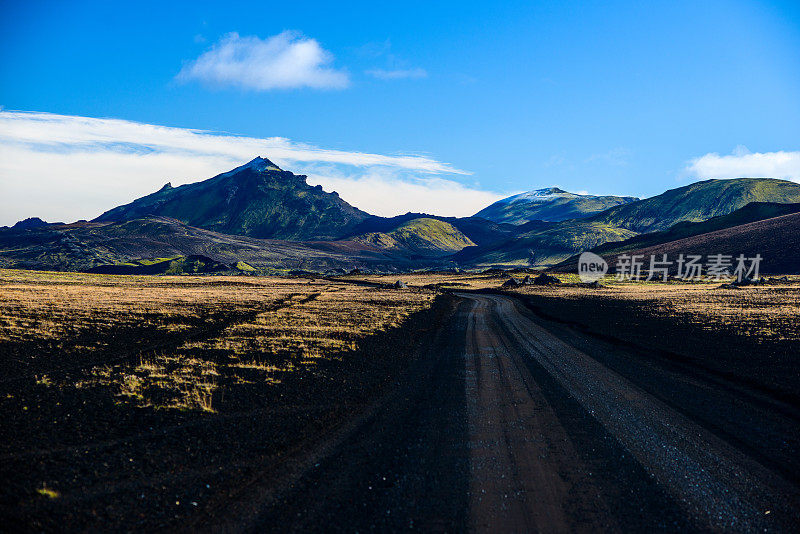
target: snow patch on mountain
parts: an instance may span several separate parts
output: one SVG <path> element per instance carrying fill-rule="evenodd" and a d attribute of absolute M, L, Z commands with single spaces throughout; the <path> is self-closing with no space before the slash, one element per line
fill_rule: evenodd
<path fill-rule="evenodd" d="M 230 176 L 249 169 L 257 172 L 274 171 L 281 171 L 281 169 L 267 158 L 257 157 L 249 162 L 223 174 L 224 177 Z"/>
<path fill-rule="evenodd" d="M 534 190 L 514 195 L 500 201 L 498 202 L 509 204 L 519 202 L 544 203 L 563 198 L 576 198 L 582 196 L 577 194 L 568 192 L 554 187 Z"/>

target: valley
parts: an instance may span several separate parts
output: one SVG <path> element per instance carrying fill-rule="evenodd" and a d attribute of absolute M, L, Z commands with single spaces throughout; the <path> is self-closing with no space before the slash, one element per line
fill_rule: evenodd
<path fill-rule="evenodd" d="M 800 1 L 512 2 L 108 2 L 0 2 L 0 534 L 357 533 L 800 534 L 800 9 Z"/>
<path fill-rule="evenodd" d="M 56 531 L 132 530 L 313 531 L 391 530 L 466 531 L 792 531 L 800 508 L 800 421 L 797 372 L 800 301 L 800 184 L 772 179 L 706 180 L 643 198 L 574 194 L 555 188 L 514 195 L 465 218 L 413 213 L 392 217 L 374 217 L 262 157 L 213 178 L 159 191 L 107 211 L 94 220 L 51 224 L 32 217 L 0 232 L 0 416 L 2 420 L 0 515 L 13 530 Z M 684 254 L 760 257 L 759 274 L 745 280 L 681 279 L 674 264 L 659 282 L 625 280 L 617 271 L 624 258 L 677 257 Z M 598 283 L 580 281 L 577 255 L 590 250 L 609 266 Z"/>

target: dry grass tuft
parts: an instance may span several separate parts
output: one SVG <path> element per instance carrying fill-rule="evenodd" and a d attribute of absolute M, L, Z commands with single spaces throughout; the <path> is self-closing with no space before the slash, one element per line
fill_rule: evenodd
<path fill-rule="evenodd" d="M 57 491 L 47 487 L 48 486 L 44 485 L 42 487 L 37 489 L 36 492 L 40 495 L 49 499 L 56 499 L 60 497 L 60 493 Z"/>

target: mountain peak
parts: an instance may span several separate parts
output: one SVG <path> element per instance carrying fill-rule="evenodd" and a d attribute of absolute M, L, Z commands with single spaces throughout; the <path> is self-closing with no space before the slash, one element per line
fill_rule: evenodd
<path fill-rule="evenodd" d="M 43 227 L 49 225 L 48 223 L 37 217 L 32 217 L 19 221 L 12 226 L 12 228 L 21 230 L 26 229 L 31 229 Z"/>
<path fill-rule="evenodd" d="M 228 234 L 234 234 L 260 238 L 312 240 L 335 239 L 346 233 L 369 215 L 350 205 L 334 193 L 326 193 L 321 187 L 308 185 L 305 176 L 282 170 L 267 158 L 257 157 L 249 162 L 230 171 L 202 181 L 162 190 L 106 212 L 95 220 L 102 221 L 116 221 L 131 220 L 151 216 L 171 217 L 189 225 Z"/>
<path fill-rule="evenodd" d="M 552 187 L 548 188 L 539 189 L 517 194 L 502 200 L 501 202 L 509 203 L 518 202 L 532 202 L 536 203 L 547 202 L 560 198 L 574 198 L 579 196 L 579 195 L 565 191 L 557 187 Z"/>
<path fill-rule="evenodd" d="M 267 158 L 265 158 L 258 156 L 243 166 L 243 168 L 248 168 L 260 172 L 272 170 L 277 171 L 283 171 L 278 166 Z"/>
<path fill-rule="evenodd" d="M 587 217 L 603 210 L 636 200 L 632 197 L 600 196 L 572 193 L 557 187 L 548 187 L 517 194 L 498 201 L 477 213 L 476 217 L 482 217 L 497 223 L 523 224 L 535 220 L 547 221 L 552 222 Z"/>
<path fill-rule="evenodd" d="M 549 187 L 551 188 L 546 188 L 537 190 L 538 192 L 542 192 L 552 194 L 562 194 L 566 193 L 571 194 L 564 190 L 557 187 Z"/>
<path fill-rule="evenodd" d="M 251 170 L 257 172 L 264 172 L 275 171 L 282 172 L 282 169 L 268 159 L 258 156 L 249 162 L 223 174 L 220 176 L 230 176 L 246 170 Z"/>

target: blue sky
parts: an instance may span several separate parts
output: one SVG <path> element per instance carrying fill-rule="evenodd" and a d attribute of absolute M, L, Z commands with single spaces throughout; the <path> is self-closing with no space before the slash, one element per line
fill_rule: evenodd
<path fill-rule="evenodd" d="M 650 196 L 699 178 L 756 173 L 800 180 L 800 9 L 797 2 L 409 2 L 384 7 L 382 3 L 200 2 L 27 2 L 0 3 L 0 104 L 4 111 L 44 112 L 63 116 L 71 129 L 76 117 L 120 119 L 138 124 L 223 132 L 254 139 L 279 137 L 321 150 L 380 155 L 416 154 L 443 165 L 437 172 L 417 165 L 372 167 L 341 161 L 290 160 L 328 188 L 340 186 L 346 199 L 378 213 L 380 198 L 359 197 L 355 187 L 370 188 L 377 172 L 382 196 L 392 183 L 433 186 L 440 196 L 428 210 L 454 214 L 461 197 L 477 205 L 498 195 L 555 185 L 574 191 Z M 17 148 L 5 155 L 15 162 L 0 168 L 0 184 L 8 203 L 1 225 L 38 207 L 16 198 L 26 192 L 18 180 L 52 191 L 53 173 L 36 166 L 36 150 L 60 152 L 65 181 L 76 183 L 74 190 L 109 189 L 94 199 L 71 198 L 60 211 L 43 200 L 40 211 L 50 217 L 95 216 L 100 204 L 144 194 L 163 177 L 182 174 L 173 167 L 131 167 L 96 185 L 76 176 L 85 164 L 97 169 L 72 142 L 15 138 L 20 116 L 0 122 L 0 142 Z M 118 153 L 129 141 L 97 143 L 93 147 Z M 306 65 L 281 70 L 288 56 Z M 132 150 L 141 156 L 150 141 L 146 139 Z M 404 211 L 402 201 L 383 212 Z M 228 161 L 217 159 L 207 164 L 209 170 Z M 406 191 L 412 201 L 423 189 Z"/>

